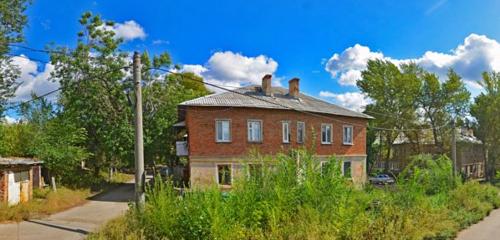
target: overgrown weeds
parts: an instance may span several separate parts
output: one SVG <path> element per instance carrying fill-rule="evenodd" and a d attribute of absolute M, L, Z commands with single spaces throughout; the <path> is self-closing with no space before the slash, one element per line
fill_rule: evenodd
<path fill-rule="evenodd" d="M 13 206 L 9 206 L 6 204 L 0 204 L 0 222 L 9 221 L 20 221 L 28 219 L 40 217 L 48 215 L 71 208 L 72 207 L 83 204 L 86 200 L 86 199 L 90 194 L 89 190 L 74 190 L 62 187 L 58 188 L 57 192 L 53 192 L 47 189 L 35 189 L 33 193 L 33 198 L 31 201 Z"/>
<path fill-rule="evenodd" d="M 494 208 L 499 206 L 498 190 L 494 187 L 472 182 L 463 184 L 451 174 L 451 161 L 445 157 L 418 156 L 391 190 L 367 187 L 363 189 L 354 187 L 341 173 L 339 160 L 332 157 L 329 164 L 321 166 L 315 158 L 304 152 L 297 152 L 300 156 L 300 163 L 293 157 L 281 155 L 274 161 L 262 160 L 263 167 L 261 174 L 247 175 L 237 180 L 229 193 L 222 193 L 215 185 L 211 188 L 194 190 L 181 196 L 175 191 L 171 183 L 157 183 L 148 192 L 146 206 L 143 213 L 139 214 L 130 213 L 135 221 L 119 222 L 120 227 L 145 239 L 368 239 L 451 239 L 461 229 L 483 218 Z M 127 239 L 109 233 L 107 239 Z"/>

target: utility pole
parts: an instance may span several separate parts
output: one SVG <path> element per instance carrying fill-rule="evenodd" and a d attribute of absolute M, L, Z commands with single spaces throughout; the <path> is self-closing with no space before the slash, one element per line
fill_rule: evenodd
<path fill-rule="evenodd" d="M 456 133 L 455 118 L 452 118 L 451 127 L 452 127 L 451 146 L 451 157 L 453 161 L 453 175 L 456 176 L 458 171 L 457 170 L 457 158 L 456 147 L 457 149 L 456 142 Z"/>
<path fill-rule="evenodd" d="M 144 163 L 143 142 L 143 129 L 142 106 L 142 99 L 141 76 L 141 60 L 139 52 L 134 52 L 133 61 L 133 73 L 135 93 L 136 98 L 135 99 L 135 158 L 135 199 L 136 205 L 139 210 L 142 210 L 145 202 L 144 186 L 145 184 Z"/>

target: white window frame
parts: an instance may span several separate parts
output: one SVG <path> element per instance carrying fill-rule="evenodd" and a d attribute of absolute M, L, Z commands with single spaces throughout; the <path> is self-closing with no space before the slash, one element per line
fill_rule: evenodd
<path fill-rule="evenodd" d="M 343 125 L 343 132 L 342 137 L 343 145 L 355 145 L 353 144 L 354 132 L 354 127 L 351 125 Z M 346 142 L 345 139 L 346 141 L 346 129 L 347 129 L 349 128 L 351 129 L 350 142 Z"/>
<path fill-rule="evenodd" d="M 324 145 L 328 144 L 332 144 L 333 140 L 333 125 L 329 123 L 322 123 L 321 126 L 321 144 L 325 144 Z M 323 141 L 323 128 L 328 126 L 330 129 L 330 136 L 329 134 L 330 138 L 329 141 Z"/>
<path fill-rule="evenodd" d="M 254 119 L 248 119 L 247 122 L 247 141 L 253 143 L 259 143 L 263 142 L 263 122 L 262 120 Z M 251 139 L 250 128 L 252 122 L 258 122 L 260 126 L 260 134 L 259 132 L 260 139 L 257 140 Z"/>
<path fill-rule="evenodd" d="M 282 121 L 282 142 L 285 143 L 290 143 L 291 134 L 290 129 L 290 121 Z"/>
<path fill-rule="evenodd" d="M 215 141 L 219 143 L 227 143 L 232 141 L 231 126 L 232 124 L 231 119 L 216 119 L 215 122 Z M 218 139 L 218 122 L 228 122 L 229 139 L 224 139 L 224 135 L 222 131 L 222 139 Z"/>
<path fill-rule="evenodd" d="M 351 172 L 350 173 L 350 177 L 351 179 L 353 174 L 352 169 L 352 161 L 342 161 L 341 172 L 343 177 L 344 175 L 345 177 L 344 166 L 346 165 L 343 165 L 347 162 L 350 163 L 350 168 L 349 168 Z"/>
<path fill-rule="evenodd" d="M 306 127 L 305 122 L 299 121 L 297 123 L 297 143 L 305 143 L 306 133 Z M 302 135 L 302 139 L 299 138 L 300 135 L 301 137 L 301 134 L 298 133 L 300 133 L 300 129 L 299 125 L 302 125 Z"/>
<path fill-rule="evenodd" d="M 232 186 L 233 182 L 233 164 L 229 163 L 216 163 L 215 166 L 215 176 L 217 185 L 224 186 Z M 230 183 L 229 185 L 225 184 L 221 184 L 219 181 L 219 166 L 222 166 L 225 165 L 229 166 L 230 174 Z"/>
<path fill-rule="evenodd" d="M 323 175 L 323 171 L 324 165 L 328 163 L 329 165 L 330 163 L 330 161 L 328 160 L 324 160 L 326 161 L 320 161 L 320 171 L 321 175 Z"/>

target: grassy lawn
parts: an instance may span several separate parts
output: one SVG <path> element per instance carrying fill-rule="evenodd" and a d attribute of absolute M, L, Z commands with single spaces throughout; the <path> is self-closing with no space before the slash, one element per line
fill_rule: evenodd
<path fill-rule="evenodd" d="M 5 222 L 12 222 L 25 220 L 35 218 L 40 218 L 46 216 L 69 209 L 70 208 L 84 204 L 88 198 L 94 195 L 113 188 L 122 183 L 128 182 L 134 178 L 132 174 L 116 173 L 112 180 L 109 182 L 103 180 L 98 182 L 91 187 L 86 187 L 73 189 L 68 187 L 58 187 L 57 192 L 50 191 L 50 188 L 40 189 L 33 189 L 33 198 L 31 201 L 13 206 L 9 206 L 6 204 L 0 204 L 0 223 Z"/>

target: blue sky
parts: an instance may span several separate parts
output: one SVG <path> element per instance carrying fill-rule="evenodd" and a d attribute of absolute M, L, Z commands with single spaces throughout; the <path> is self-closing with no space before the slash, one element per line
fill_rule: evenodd
<path fill-rule="evenodd" d="M 466 78 L 469 89 L 476 95 L 481 90 L 477 82 L 482 71 L 500 70 L 500 29 L 498 25 L 500 21 L 500 1 L 484 0 L 479 3 L 467 0 L 375 1 L 346 0 L 342 1 L 141 1 L 124 0 L 70 1 L 36 0 L 28 9 L 29 25 L 25 30 L 27 45 L 41 49 L 49 43 L 74 46 L 79 28 L 78 19 L 84 11 L 91 11 L 117 23 L 115 30 L 127 40 L 123 48 L 129 50 L 148 51 L 152 53 L 169 52 L 176 63 L 185 65 L 184 70 L 196 72 L 210 82 L 230 86 L 238 86 L 259 82 L 262 75 L 273 72 L 275 84 L 287 85 L 287 80 L 298 76 L 301 80 L 301 91 L 358 110 L 369 101 L 356 89 L 355 84 L 368 59 L 385 58 L 397 63 L 414 61 L 443 77 L 449 67 L 453 67 Z M 15 100 L 27 99 L 31 90 L 41 94 L 57 87 L 57 83 L 46 82 L 52 67 L 17 58 L 16 62 L 21 66 L 23 83 Z M 39 59 L 48 59 L 45 55 L 14 48 L 13 53 Z"/>

